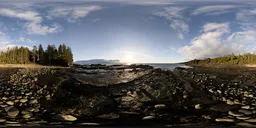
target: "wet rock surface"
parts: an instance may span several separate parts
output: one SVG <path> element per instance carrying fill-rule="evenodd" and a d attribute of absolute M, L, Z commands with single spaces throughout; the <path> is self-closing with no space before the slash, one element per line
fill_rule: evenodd
<path fill-rule="evenodd" d="M 107 66 L 95 65 L 93 66 L 84 66 L 74 67 L 70 69 L 51 69 L 47 68 L 25 69 L 0 69 L 0 126 L 48 126 L 56 125 L 95 126 L 146 125 L 181 126 L 216 127 L 221 126 L 226 127 L 230 126 L 235 127 L 255 127 L 256 123 L 256 90 L 255 86 L 256 80 L 256 70 L 243 68 L 239 69 L 225 68 L 221 69 L 215 68 L 210 68 L 196 67 L 192 69 L 177 68 L 173 71 L 169 71 L 158 69 L 154 69 L 149 66 L 137 66 L 133 65 L 127 66 Z"/>

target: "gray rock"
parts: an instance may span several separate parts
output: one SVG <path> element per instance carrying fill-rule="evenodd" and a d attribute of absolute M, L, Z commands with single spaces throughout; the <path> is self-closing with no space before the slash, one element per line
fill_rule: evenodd
<path fill-rule="evenodd" d="M 19 110 L 13 106 L 7 106 L 9 107 L 5 107 L 5 111 L 6 111 L 8 116 L 12 117 L 16 117 L 19 113 Z"/>

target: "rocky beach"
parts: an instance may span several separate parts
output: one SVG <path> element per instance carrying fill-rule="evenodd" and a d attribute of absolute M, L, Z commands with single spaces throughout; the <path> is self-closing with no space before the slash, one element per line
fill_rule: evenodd
<path fill-rule="evenodd" d="M 256 69 L 251 67 L 226 66 L 214 67 L 195 66 L 192 68 L 176 68 L 173 70 L 154 69 L 153 67 L 145 65 L 114 65 L 110 66 L 98 65 L 83 66 L 81 65 L 76 65 L 71 68 L 49 68 L 45 67 L 39 68 L 0 68 L 0 126 L 95 126 L 156 126 L 179 127 L 256 127 Z"/>

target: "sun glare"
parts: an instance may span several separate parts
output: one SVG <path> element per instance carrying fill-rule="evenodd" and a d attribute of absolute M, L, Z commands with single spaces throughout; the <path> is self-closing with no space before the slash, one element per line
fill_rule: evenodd
<path fill-rule="evenodd" d="M 126 53 L 123 57 L 122 60 L 123 62 L 128 63 L 132 63 L 133 61 L 133 55 L 131 54 Z"/>

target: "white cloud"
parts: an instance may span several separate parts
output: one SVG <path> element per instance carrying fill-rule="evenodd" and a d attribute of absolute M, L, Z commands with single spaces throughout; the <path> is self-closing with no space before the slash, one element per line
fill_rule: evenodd
<path fill-rule="evenodd" d="M 0 10 L 0 15 L 7 17 L 14 18 L 16 18 L 27 21 L 26 25 L 25 23 L 25 27 L 27 30 L 28 34 L 32 34 L 45 35 L 52 33 L 55 33 L 61 31 L 61 27 L 60 26 L 55 24 L 50 26 L 44 25 L 42 25 L 43 18 L 38 13 L 34 11 L 29 11 L 19 10 L 13 9 L 3 8 L 1 9 Z"/>
<path fill-rule="evenodd" d="M 4 33 L 0 31 L 0 52 L 5 51 L 9 48 L 14 48 L 12 47 L 18 46 L 19 47 L 24 45 L 19 45 L 13 44 L 9 36 Z M 27 46 L 23 46 L 25 47 L 32 48 L 28 46 Z"/>
<path fill-rule="evenodd" d="M 228 12 L 228 10 L 236 8 L 238 6 L 230 5 L 214 5 L 210 6 L 204 6 L 199 8 L 192 12 L 192 15 L 199 15 L 203 14 L 212 15 L 217 15 L 230 12 L 229 10 Z"/>
<path fill-rule="evenodd" d="M 249 10 L 244 10 L 240 11 L 236 14 L 236 18 L 237 22 L 241 25 L 241 28 L 245 30 L 252 29 L 256 29 L 256 23 L 255 25 L 256 17 L 256 9 L 247 9 Z"/>
<path fill-rule="evenodd" d="M 155 15 L 159 16 L 164 17 L 170 22 L 169 26 L 174 29 L 177 33 L 178 38 L 183 39 L 184 37 L 184 33 L 187 33 L 189 31 L 189 27 L 187 23 L 188 18 L 187 20 L 182 14 L 182 11 L 186 9 L 183 7 L 167 7 L 166 9 L 165 7 L 163 11 L 154 13 Z"/>
<path fill-rule="evenodd" d="M 170 2 L 166 1 L 130 1 L 126 3 L 130 4 L 141 5 L 168 5 L 173 4 L 175 3 L 168 1 Z"/>
<path fill-rule="evenodd" d="M 225 32 L 229 32 L 229 23 L 209 23 L 203 26 L 203 32 L 216 31 Z"/>
<path fill-rule="evenodd" d="M 191 45 L 189 45 L 182 47 L 178 50 L 178 52 L 190 58 L 191 59 L 201 59 L 211 57 L 216 57 L 232 53 L 237 54 L 246 52 L 245 51 L 245 45 L 244 45 L 240 43 L 234 43 L 231 41 L 227 41 L 222 39 L 224 34 L 226 34 L 230 32 L 229 27 L 229 23 L 209 23 L 203 26 L 203 32 L 200 36 L 196 37 L 192 40 Z"/>
<path fill-rule="evenodd" d="M 246 30 L 248 31 L 235 32 L 230 35 L 227 39 L 228 42 L 232 42 L 234 44 L 238 45 L 242 45 L 245 49 L 246 53 L 247 52 L 255 53 L 256 47 L 256 30 Z"/>
<path fill-rule="evenodd" d="M 3 9 L 0 9 L 0 15 L 13 18 L 18 18 L 20 19 L 29 21 L 34 22 L 38 22 L 38 23 L 42 22 L 42 18 L 37 12 L 31 11 L 21 11 L 13 10 L 5 8 L 1 8 Z"/>
<path fill-rule="evenodd" d="M 92 22 L 98 22 L 102 20 L 99 18 L 92 20 Z"/>
<path fill-rule="evenodd" d="M 59 17 L 67 17 L 69 22 L 75 22 L 79 19 L 85 17 L 91 12 L 99 10 L 103 9 L 102 8 L 101 6 L 66 6 L 64 7 L 57 7 L 49 12 L 48 18 Z"/>
<path fill-rule="evenodd" d="M 39 23 L 38 23 L 33 22 L 29 23 L 25 25 L 27 29 L 28 34 L 32 34 L 45 35 L 53 33 L 56 33 L 62 31 L 62 27 L 60 25 L 56 24 L 54 24 L 50 26 L 46 26 L 42 25 Z"/>
<path fill-rule="evenodd" d="M 18 41 L 17 39 L 17 42 L 21 42 L 26 43 L 34 44 L 36 41 L 30 39 L 23 36 L 22 35 L 19 39 Z"/>

